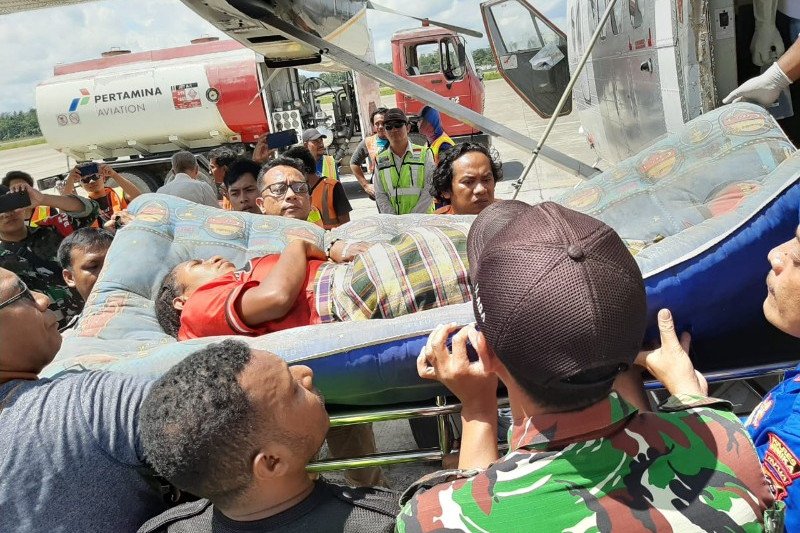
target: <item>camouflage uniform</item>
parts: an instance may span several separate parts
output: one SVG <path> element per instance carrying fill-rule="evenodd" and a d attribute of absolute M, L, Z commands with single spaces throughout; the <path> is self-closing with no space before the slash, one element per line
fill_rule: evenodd
<path fill-rule="evenodd" d="M 608 398 L 581 411 L 537 416 L 511 428 L 509 441 L 513 450 L 483 471 L 433 473 L 433 483 L 423 478 L 404 494 L 396 531 L 403 532 L 456 531 L 524 532 L 535 531 L 761 531 L 765 514 L 781 516 L 762 473 L 751 441 L 737 417 L 729 412 L 707 407 L 725 402 L 711 398 L 686 396 L 670 398 L 659 413 L 641 413 L 613 392 Z"/>
<path fill-rule="evenodd" d="M 59 316 L 59 328 L 64 328 L 71 318 L 81 312 L 83 305 L 81 297 L 66 285 L 62 276 L 62 269 L 57 260 L 57 250 L 62 240 L 76 229 L 91 226 L 98 214 L 98 203 L 78 196 L 85 206 L 83 211 L 69 214 L 61 213 L 40 222 L 36 228 L 28 228 L 27 238 L 18 242 L 0 241 L 0 267 L 15 273 L 31 290 L 40 292 L 49 296 L 52 302 L 50 308 Z"/>

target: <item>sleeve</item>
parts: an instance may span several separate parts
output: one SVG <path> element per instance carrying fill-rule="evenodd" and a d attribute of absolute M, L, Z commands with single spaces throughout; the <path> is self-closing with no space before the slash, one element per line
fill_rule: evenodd
<path fill-rule="evenodd" d="M 727 411 L 732 411 L 732 405 L 729 401 L 717 398 L 698 395 L 684 394 L 679 394 L 670 397 L 659 406 L 659 410 L 663 412 L 673 412 L 696 408 L 703 407 Z"/>
<path fill-rule="evenodd" d="M 91 226 L 95 221 L 99 215 L 100 208 L 98 203 L 93 200 L 76 195 L 70 195 L 78 199 L 84 204 L 84 209 L 79 212 L 65 212 L 69 217 L 73 230 L 85 227 Z"/>
<path fill-rule="evenodd" d="M 347 197 L 341 182 L 337 181 L 333 191 L 333 200 L 335 212 L 339 214 L 344 214 L 352 211 L 352 207 Z"/>
<path fill-rule="evenodd" d="M 154 381 L 150 378 L 101 371 L 87 373 L 80 385 L 80 399 L 84 419 L 99 447 L 116 461 L 134 467 L 144 466 L 144 453 L 141 445 L 139 425 L 139 413 L 140 407 Z"/>
<path fill-rule="evenodd" d="M 375 198 L 378 210 L 379 213 L 388 214 L 394 214 L 395 212 L 390 202 L 388 193 L 383 188 L 383 183 L 378 173 L 376 173 L 373 182 L 375 190 Z"/>
<path fill-rule="evenodd" d="M 433 161 L 433 156 L 431 151 L 427 150 L 425 165 L 425 182 L 417 203 L 412 212 L 424 214 L 428 213 L 433 201 L 430 191 L 432 176 L 435 169 L 435 165 Z"/>
<path fill-rule="evenodd" d="M 350 163 L 357 165 L 363 165 L 368 157 L 368 151 L 366 148 L 366 144 L 364 139 L 358 145 L 353 153 L 351 157 Z"/>
<path fill-rule="evenodd" d="M 181 325 L 178 338 L 182 340 L 222 335 L 252 335 L 260 333 L 258 329 L 250 328 L 238 314 L 236 304 L 242 296 L 246 290 L 258 286 L 260 282 L 251 280 L 244 283 L 221 283 L 211 287 L 204 287 L 196 291 L 187 301 L 181 314 Z"/>

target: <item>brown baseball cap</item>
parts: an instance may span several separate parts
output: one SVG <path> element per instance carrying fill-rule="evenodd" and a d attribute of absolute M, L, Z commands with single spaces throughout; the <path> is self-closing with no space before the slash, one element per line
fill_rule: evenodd
<path fill-rule="evenodd" d="M 384 123 L 392 122 L 396 121 L 399 122 L 403 122 L 407 123 L 408 121 L 406 114 L 402 110 L 398 108 L 391 108 L 383 115 L 384 119 Z"/>
<path fill-rule="evenodd" d="M 474 312 L 479 328 L 498 357 L 521 386 L 530 390 L 541 388 L 588 394 L 609 389 L 616 375 L 632 364 L 640 348 L 646 325 L 646 296 L 641 273 L 635 261 L 616 232 L 601 221 L 549 201 L 534 206 L 518 201 L 500 201 L 492 204 L 478 215 L 469 232 L 467 247 Z"/>

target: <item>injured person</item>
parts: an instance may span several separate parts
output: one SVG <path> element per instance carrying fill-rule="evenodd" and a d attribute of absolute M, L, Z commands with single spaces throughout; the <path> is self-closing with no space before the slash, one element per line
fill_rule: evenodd
<path fill-rule="evenodd" d="M 290 241 L 282 253 L 255 258 L 240 269 L 217 255 L 205 261 L 196 260 L 180 263 L 164 278 L 155 301 L 156 315 L 164 331 L 180 340 L 221 335 L 242 335 L 257 336 L 285 329 L 328 322 L 397 317 L 415 312 L 469 301 L 466 250 L 466 229 L 421 226 L 408 231 L 390 241 L 372 244 L 348 263 L 330 263 L 322 250 L 303 240 Z"/>

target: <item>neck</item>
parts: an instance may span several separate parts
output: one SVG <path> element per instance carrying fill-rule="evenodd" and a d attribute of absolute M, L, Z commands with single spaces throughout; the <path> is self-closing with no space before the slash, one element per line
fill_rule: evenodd
<path fill-rule="evenodd" d="M 408 147 L 408 141 L 407 139 L 402 142 L 398 141 L 394 143 L 390 142 L 390 147 L 392 151 L 395 155 L 402 156 L 405 154 Z"/>
<path fill-rule="evenodd" d="M 318 182 L 322 179 L 319 175 L 315 174 L 308 174 L 306 175 L 308 186 L 309 184 L 309 188 L 312 188 L 317 185 Z"/>
<path fill-rule="evenodd" d="M 512 416 L 514 425 L 519 425 L 526 419 L 531 417 L 548 413 L 549 411 L 532 401 L 528 395 L 515 383 L 510 383 L 504 380 L 507 387 Z"/>
<path fill-rule="evenodd" d="M 224 515 L 233 520 L 245 522 L 259 520 L 273 516 L 290 509 L 301 502 L 310 495 L 314 488 L 314 483 L 303 470 L 291 480 L 287 480 L 256 492 L 244 496 L 241 501 L 233 503 L 230 507 L 216 506 Z"/>
<path fill-rule="evenodd" d="M 96 199 L 105 196 L 105 188 L 104 188 L 97 191 L 88 193 L 89 198 L 92 199 Z"/>
<path fill-rule="evenodd" d="M 38 378 L 37 373 L 21 371 L 8 371 L 0 370 L 0 384 L 3 384 L 13 380 L 37 380 Z"/>
<path fill-rule="evenodd" d="M 7 232 L 0 232 L 0 240 L 10 242 L 19 242 L 25 239 L 28 234 L 28 228 L 24 223 L 17 228 L 11 231 Z"/>

